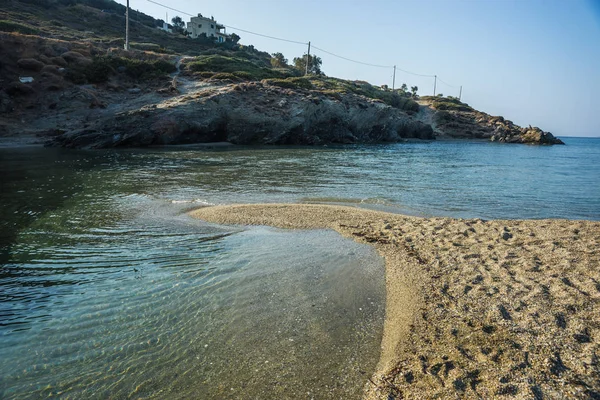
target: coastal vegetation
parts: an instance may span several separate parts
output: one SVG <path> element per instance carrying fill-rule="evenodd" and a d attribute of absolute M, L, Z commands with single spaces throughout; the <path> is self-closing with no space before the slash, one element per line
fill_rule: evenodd
<path fill-rule="evenodd" d="M 443 94 L 438 96 L 421 96 L 421 100 L 430 101 L 433 107 L 437 110 L 465 111 L 474 111 L 474 109 L 467 104 L 460 101 L 458 98 L 449 96 L 450 97 L 443 97 Z"/>
<path fill-rule="evenodd" d="M 362 140 L 375 141 L 394 141 L 404 137 L 430 139 L 440 136 L 478 138 L 517 143 L 556 143 L 555 137 L 536 128 L 523 129 L 511 123 L 497 123 L 454 97 L 418 97 L 418 86 L 401 85 L 399 89 L 391 90 L 387 85 L 376 86 L 364 81 L 346 80 L 328 76 L 323 71 L 323 60 L 317 55 L 301 54 L 290 61 L 281 53 L 268 54 L 250 45 L 239 45 L 240 36 L 232 34 L 223 44 L 202 36 L 195 39 L 162 31 L 164 21 L 130 10 L 130 51 L 123 51 L 124 6 L 109 0 L 87 0 L 21 1 L 11 0 L 11 7 L 0 8 L 0 49 L 3 55 L 0 70 L 4 82 L 0 88 L 0 110 L 11 115 L 31 111 L 33 118 L 40 118 L 47 110 L 74 109 L 105 108 L 108 103 L 119 104 L 118 109 L 134 111 L 140 105 L 130 94 L 149 93 L 146 102 L 155 105 L 169 96 L 179 96 L 183 101 L 172 102 L 186 109 L 189 99 L 210 99 L 216 94 L 223 96 L 240 96 L 250 88 L 270 96 L 275 104 L 286 104 L 286 96 L 293 96 L 299 108 L 311 113 L 313 105 L 318 105 L 318 117 L 312 122 L 318 126 L 299 125 L 285 127 L 290 130 L 283 138 L 259 139 L 274 143 L 322 143 L 330 140 L 352 143 Z M 20 119 L 15 117 L 14 123 L 9 119 L 0 124 L 0 132 L 11 132 Z M 211 134 L 197 136 L 225 139 L 220 128 L 210 127 Z M 231 110 L 219 109 L 228 123 L 242 115 L 231 116 Z M 256 143 L 257 139 L 235 137 L 237 141 Z M 182 29 L 183 19 L 175 17 L 175 25 Z M 78 130 L 82 127 L 66 126 L 59 130 Z M 334 135 L 322 135 L 328 129 L 339 132 Z M 67 98 L 58 96 L 64 91 L 72 92 Z M 202 86 L 191 85 L 191 81 L 204 81 Z M 67 107 L 69 102 L 78 103 L 77 107 Z M 216 85 L 224 89 L 218 92 L 213 91 Z M 136 141 L 118 143 L 133 145 Z M 258 112 L 256 107 L 248 113 Z"/>

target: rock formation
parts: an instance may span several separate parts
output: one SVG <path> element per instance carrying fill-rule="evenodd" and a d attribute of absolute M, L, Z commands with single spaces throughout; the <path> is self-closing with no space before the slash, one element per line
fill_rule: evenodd
<path fill-rule="evenodd" d="M 120 113 L 113 118 L 105 118 L 83 129 L 70 131 L 53 139 L 51 144 L 68 147 L 90 147 L 97 148 L 122 146 L 133 147 L 154 145 L 185 144 L 208 142 L 228 142 L 236 144 L 309 145 L 333 143 L 369 143 L 398 141 L 404 138 L 434 139 L 432 128 L 402 111 L 377 101 L 350 94 L 340 97 L 329 96 L 318 92 L 280 88 L 260 81 L 212 87 L 189 92 L 183 96 L 178 96 L 159 103 Z"/>

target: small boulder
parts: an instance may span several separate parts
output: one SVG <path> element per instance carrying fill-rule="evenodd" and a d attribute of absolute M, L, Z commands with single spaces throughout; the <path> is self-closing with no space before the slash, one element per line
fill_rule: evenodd
<path fill-rule="evenodd" d="M 510 233 L 506 231 L 502 233 L 502 239 L 504 240 L 508 240 L 514 236 Z"/>
<path fill-rule="evenodd" d="M 53 57 L 50 59 L 52 63 L 60 67 L 66 67 L 68 64 L 66 60 L 62 57 L 58 56 L 60 57 Z"/>
<path fill-rule="evenodd" d="M 35 92 L 33 88 L 26 84 L 24 84 L 20 82 L 12 82 L 7 86 L 5 90 L 7 94 L 11 96 L 28 95 L 32 94 Z"/>
<path fill-rule="evenodd" d="M 47 74 L 60 75 L 59 71 L 59 67 L 55 65 L 46 65 L 42 68 L 41 72 Z"/>
<path fill-rule="evenodd" d="M 21 69 L 33 71 L 40 71 L 44 67 L 44 63 L 35 59 L 29 58 L 18 59 L 17 64 Z"/>
<path fill-rule="evenodd" d="M 84 59 L 85 59 L 85 56 L 80 53 L 73 51 L 68 51 L 61 54 L 61 57 L 69 63 L 79 62 Z"/>
<path fill-rule="evenodd" d="M 52 64 L 51 59 L 45 55 L 43 54 L 42 54 L 38 56 L 39 60 L 45 64 Z"/>

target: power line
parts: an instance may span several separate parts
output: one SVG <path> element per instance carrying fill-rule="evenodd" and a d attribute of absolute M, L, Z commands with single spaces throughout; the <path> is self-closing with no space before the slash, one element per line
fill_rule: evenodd
<path fill-rule="evenodd" d="M 455 89 L 459 87 L 457 86 L 451 85 L 442 80 L 438 77 L 437 80 L 452 88 L 456 88 Z"/>
<path fill-rule="evenodd" d="M 313 45 L 312 47 L 323 52 L 342 59 L 352 62 L 364 65 L 381 68 L 393 68 L 393 66 L 385 66 L 367 63 L 350 59 L 330 52 L 323 49 L 317 47 Z"/>
<path fill-rule="evenodd" d="M 396 68 L 399 70 L 408 74 L 416 76 L 425 77 L 433 78 L 436 76 L 434 75 L 419 74 L 415 73 L 399 68 Z"/>
<path fill-rule="evenodd" d="M 228 28 L 255 35 L 272 39 L 287 42 L 304 45 L 308 44 L 304 42 L 294 41 L 290 40 L 276 37 L 262 34 L 242 29 L 227 25 L 220 24 Z M 146 0 L 149 2 L 163 7 L 191 17 L 195 17 L 195 15 L 179 10 L 173 8 L 152 0 Z"/>
<path fill-rule="evenodd" d="M 187 13 L 188 12 L 181 11 L 165 5 L 154 1 L 152 0 L 146 0 L 149 2 L 163 7 L 189 16 L 194 17 L 195 15 Z M 168 24 L 168 21 L 167 22 Z"/>
<path fill-rule="evenodd" d="M 290 40 L 262 34 L 242 29 L 227 25 L 221 24 L 222 25 L 228 28 L 255 35 L 263 37 L 281 41 L 297 44 L 303 45 L 307 45 L 309 43 L 305 42 L 302 42 Z"/>
<path fill-rule="evenodd" d="M 364 65 L 381 68 L 394 68 L 394 66 L 386 66 L 373 64 L 359 61 L 351 59 L 338 55 L 317 47 L 313 45 L 313 48 L 319 50 L 336 57 L 352 62 Z M 417 76 L 426 77 L 434 77 L 434 75 L 417 74 L 400 68 L 396 67 L 396 69 L 406 73 L 409 74 Z"/>
<path fill-rule="evenodd" d="M 435 75 L 420 74 L 405 70 L 404 69 L 389 65 L 386 66 L 382 65 L 373 64 L 351 59 L 328 51 L 313 45 L 313 48 L 335 57 L 351 62 L 367 66 L 379 68 L 394 68 L 407 74 L 422 77 L 435 78 Z M 263 34 L 227 25 L 221 24 L 225 27 L 258 36 L 280 41 L 302 45 L 308 45 L 308 42 L 303 42 L 291 40 Z M 149 2 L 194 18 L 195 15 L 179 10 L 153 0 L 146 0 Z M 438 76 L 437 80 L 453 88 L 458 88 L 443 81 Z"/>

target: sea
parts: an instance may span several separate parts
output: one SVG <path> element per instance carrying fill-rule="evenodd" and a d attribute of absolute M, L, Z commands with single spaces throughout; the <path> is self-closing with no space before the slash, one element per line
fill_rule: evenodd
<path fill-rule="evenodd" d="M 600 220 L 600 138 L 563 137 L 566 146 L 533 146 L 470 141 L 411 141 L 393 144 L 304 147 L 182 146 L 140 149 L 80 150 L 32 147 L 0 148 L 0 399 L 59 398 L 204 398 L 208 399 L 359 398 L 378 362 L 385 308 L 384 262 L 371 247 L 352 242 L 329 230 L 286 230 L 211 224 L 188 217 L 187 212 L 198 207 L 237 203 L 313 203 L 338 204 L 423 217 L 502 219 L 571 219 Z"/>

